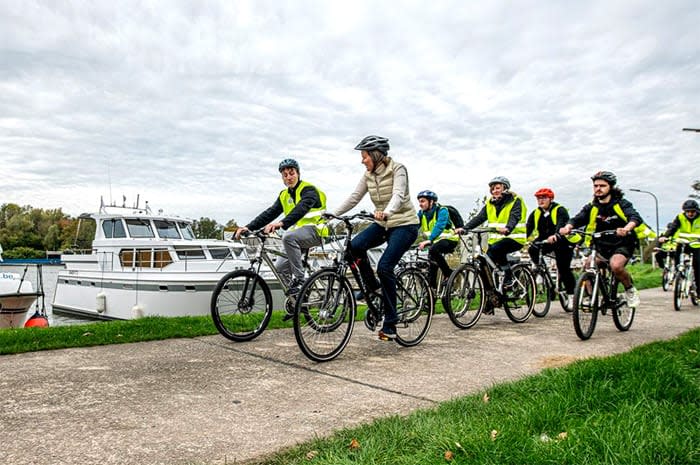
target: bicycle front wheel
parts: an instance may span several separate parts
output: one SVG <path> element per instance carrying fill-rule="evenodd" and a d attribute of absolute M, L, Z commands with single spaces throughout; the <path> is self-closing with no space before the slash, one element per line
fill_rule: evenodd
<path fill-rule="evenodd" d="M 260 335 L 266 328 L 271 318 L 273 301 L 268 284 L 257 274 L 250 270 L 237 270 L 227 274 L 218 282 L 212 295 L 210 309 L 213 322 L 220 334 L 229 339 L 238 342 L 250 341 Z"/>
<path fill-rule="evenodd" d="M 540 318 L 546 316 L 550 309 L 552 300 L 551 278 L 549 276 L 546 271 L 537 268 L 532 273 L 535 284 L 536 298 L 533 310 L 533 315 Z"/>
<path fill-rule="evenodd" d="M 671 271 L 667 268 L 664 268 L 662 275 L 662 287 L 663 291 L 668 291 L 671 285 L 672 279 L 672 275 Z"/>
<path fill-rule="evenodd" d="M 312 274 L 302 287 L 297 297 L 295 313 L 293 318 L 295 338 L 302 352 L 310 359 L 317 362 L 329 361 L 337 357 L 344 349 L 348 343 L 354 327 L 356 307 L 351 285 L 346 277 L 338 275 L 334 269 L 323 269 Z"/>
<path fill-rule="evenodd" d="M 683 305 L 683 301 L 687 298 L 687 294 L 686 290 L 689 286 L 688 274 L 687 271 L 677 273 L 674 285 L 674 297 L 673 301 L 675 310 L 680 311 Z"/>
<path fill-rule="evenodd" d="M 484 308 L 485 298 L 483 281 L 477 268 L 471 264 L 464 264 L 455 270 L 451 275 L 445 289 L 446 298 L 444 303 L 445 310 L 453 324 L 461 329 L 468 329 L 475 325 L 479 318 Z"/>
<path fill-rule="evenodd" d="M 423 340 L 429 331 L 434 311 L 434 297 L 428 281 L 424 274 L 415 268 L 409 268 L 401 271 L 396 275 L 397 285 L 397 312 L 398 320 L 396 324 L 396 342 L 405 347 L 415 346 Z"/>
<path fill-rule="evenodd" d="M 611 288 L 612 286 L 612 291 L 611 300 L 614 304 L 612 315 L 614 324 L 619 331 L 627 331 L 631 326 L 635 316 L 636 308 L 627 306 L 627 302 L 624 296 L 624 286 L 617 279 L 613 278 Z"/>
<path fill-rule="evenodd" d="M 584 272 L 578 279 L 574 295 L 573 322 L 574 328 L 577 335 L 580 339 L 585 340 L 589 339 L 592 335 L 594 331 L 597 319 L 600 302 L 599 289 L 597 289 L 596 274 L 592 272 Z"/>
<path fill-rule="evenodd" d="M 518 264 L 512 267 L 513 279 L 513 286 L 506 294 L 504 301 L 504 309 L 508 317 L 515 323 L 521 323 L 526 321 L 533 312 L 536 298 L 536 285 L 529 267 L 525 264 Z"/>

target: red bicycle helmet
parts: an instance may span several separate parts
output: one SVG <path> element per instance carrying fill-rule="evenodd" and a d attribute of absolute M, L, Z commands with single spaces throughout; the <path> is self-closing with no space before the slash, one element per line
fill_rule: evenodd
<path fill-rule="evenodd" d="M 553 200 L 555 196 L 553 191 L 551 189 L 547 188 L 541 188 L 535 192 L 534 195 L 536 197 L 547 197 Z"/>

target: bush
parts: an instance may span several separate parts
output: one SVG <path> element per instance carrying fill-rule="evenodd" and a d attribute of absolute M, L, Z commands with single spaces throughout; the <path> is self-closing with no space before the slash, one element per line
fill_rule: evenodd
<path fill-rule="evenodd" d="M 8 259 L 41 259 L 46 257 L 46 252 L 42 250 L 39 250 L 28 247 L 16 247 L 3 252 L 3 258 Z"/>

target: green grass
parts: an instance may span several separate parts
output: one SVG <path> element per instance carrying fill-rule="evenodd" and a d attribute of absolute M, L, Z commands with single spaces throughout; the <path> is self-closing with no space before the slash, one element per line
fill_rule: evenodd
<path fill-rule="evenodd" d="M 551 369 L 517 382 L 496 386 L 486 392 L 442 403 L 434 409 L 417 411 L 406 417 L 391 416 L 360 427 L 338 431 L 330 437 L 309 442 L 254 463 L 261 464 L 392 464 L 487 464 L 491 465 L 522 464 L 624 464 L 674 465 L 700 464 L 700 329 L 695 329 L 674 340 L 650 344 L 613 357 L 580 361 L 563 368 Z"/>
<path fill-rule="evenodd" d="M 60 326 L 48 328 L 0 329 L 0 355 L 34 351 L 124 343 L 184 337 L 193 337 L 218 334 L 209 316 L 201 317 L 184 317 L 172 318 L 150 317 L 136 320 L 100 322 L 68 326 Z M 652 270 L 650 265 L 634 265 L 630 266 L 637 288 L 659 287 L 661 282 L 661 273 L 659 269 Z M 291 322 L 282 322 L 282 312 L 275 312 L 268 328 L 273 329 L 293 326 Z M 436 303 L 436 313 L 442 313 L 442 306 L 438 299 Z M 364 306 L 358 309 L 358 319 L 364 315 Z"/>

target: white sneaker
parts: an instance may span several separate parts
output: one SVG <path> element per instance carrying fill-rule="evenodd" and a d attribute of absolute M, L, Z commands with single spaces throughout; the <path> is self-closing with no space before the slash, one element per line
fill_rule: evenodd
<path fill-rule="evenodd" d="M 632 288 L 626 289 L 624 294 L 627 305 L 631 308 L 637 308 L 640 304 L 640 300 L 638 290 L 634 287 L 630 287 Z"/>
<path fill-rule="evenodd" d="M 573 295 L 568 295 L 567 299 L 566 300 L 566 308 L 569 309 L 573 309 Z"/>

